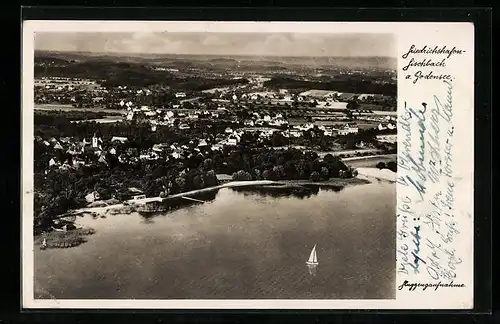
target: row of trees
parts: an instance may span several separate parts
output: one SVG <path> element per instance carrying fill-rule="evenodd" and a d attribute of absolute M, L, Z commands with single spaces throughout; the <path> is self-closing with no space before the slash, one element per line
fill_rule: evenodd
<path fill-rule="evenodd" d="M 287 180 L 308 179 L 316 181 L 329 179 L 333 177 L 348 177 L 352 176 L 350 169 L 338 158 L 329 154 L 322 160 L 318 157 L 317 153 L 311 151 L 303 152 L 294 148 L 286 150 L 272 150 L 268 149 L 258 150 L 253 150 L 244 153 L 240 152 L 235 152 L 230 155 L 226 171 L 233 171 L 228 173 L 233 174 L 233 180 Z"/>
<path fill-rule="evenodd" d="M 97 191 L 102 199 L 114 198 L 121 200 L 129 198 L 128 188 L 135 187 L 143 190 L 147 197 L 172 194 L 214 186 L 218 184 L 216 173 L 234 174 L 234 180 L 283 179 L 305 179 L 318 180 L 341 176 L 348 177 L 350 170 L 337 157 L 327 156 L 321 161 L 316 153 L 292 149 L 280 151 L 269 149 L 248 149 L 244 147 L 225 148 L 222 152 L 214 152 L 203 155 L 194 155 L 186 159 L 177 160 L 139 161 L 131 164 L 118 162 L 115 156 L 108 154 L 106 158 L 108 163 L 95 163 L 77 168 L 59 169 L 54 167 L 46 175 L 42 168 L 35 169 L 35 217 L 37 226 L 46 226 L 53 217 L 70 209 L 83 207 L 86 203 L 85 197 L 89 192 Z M 35 164 L 40 164 L 39 160 L 46 160 L 51 152 L 43 151 L 43 146 L 36 144 L 35 157 Z"/>
<path fill-rule="evenodd" d="M 275 88 L 295 89 L 299 88 L 304 89 L 309 89 L 332 90 L 350 93 L 364 93 L 379 94 L 396 97 L 397 93 L 397 88 L 396 83 L 375 83 L 370 81 L 366 81 L 362 79 L 348 80 L 333 80 L 325 82 L 317 81 L 311 81 L 299 80 L 291 78 L 281 77 L 276 77 L 264 82 L 264 87 Z"/>

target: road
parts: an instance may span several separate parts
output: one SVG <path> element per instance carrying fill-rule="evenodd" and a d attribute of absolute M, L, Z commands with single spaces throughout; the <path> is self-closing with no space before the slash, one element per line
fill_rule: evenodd
<path fill-rule="evenodd" d="M 184 99 L 179 101 L 181 105 L 182 104 L 186 102 L 190 102 L 195 101 L 201 98 L 202 97 L 193 97 L 195 98 Z"/>

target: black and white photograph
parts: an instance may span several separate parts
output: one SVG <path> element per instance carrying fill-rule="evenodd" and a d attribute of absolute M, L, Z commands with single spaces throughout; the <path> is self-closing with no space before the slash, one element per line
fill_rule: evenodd
<path fill-rule="evenodd" d="M 142 299 L 149 300 L 295 299 L 300 300 L 379 300 L 396 298 L 397 55 L 396 37 L 392 33 L 327 31 L 323 33 L 226 30 L 222 31 L 189 31 L 138 30 L 134 31 L 36 31 L 34 37 L 33 90 L 33 299 L 38 300 Z"/>

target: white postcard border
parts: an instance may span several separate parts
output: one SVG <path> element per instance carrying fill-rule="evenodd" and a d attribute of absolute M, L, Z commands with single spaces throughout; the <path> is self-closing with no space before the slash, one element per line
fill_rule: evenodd
<path fill-rule="evenodd" d="M 33 69 L 34 31 L 52 31 L 73 32 L 78 31 L 151 32 L 156 31 L 181 32 L 230 32 L 268 33 L 279 32 L 312 33 L 393 33 L 397 35 L 398 49 L 398 115 L 402 108 L 404 101 L 420 102 L 418 94 L 412 94 L 407 84 L 403 83 L 404 74 L 401 70 L 401 54 L 413 43 L 418 44 L 435 43 L 450 37 L 456 40 L 458 36 L 468 39 L 464 43 L 470 53 L 462 63 L 464 73 L 458 72 L 459 87 L 465 102 L 456 127 L 463 132 L 461 146 L 463 150 L 461 160 L 467 163 L 456 163 L 459 175 L 464 178 L 473 173 L 473 37 L 473 25 L 469 23 L 395 22 L 203 22 L 115 21 L 111 22 L 93 21 L 25 21 L 23 25 L 22 118 L 23 122 L 22 129 L 22 249 L 23 253 L 22 284 L 23 308 L 134 308 L 155 309 L 159 308 L 182 309 L 446 309 L 471 308 L 473 296 L 472 286 L 473 280 L 473 211 L 472 206 L 473 178 L 468 179 L 464 184 L 463 190 L 462 209 L 469 212 L 470 221 L 462 224 L 465 240 L 458 248 L 467 253 L 462 256 L 466 265 L 461 281 L 466 282 L 468 288 L 464 290 L 450 290 L 442 289 L 433 293 L 426 291 L 398 292 L 395 300 L 34 300 L 33 295 L 33 237 L 32 233 L 33 217 L 33 174 L 27 170 L 33 170 L 33 86 L 34 74 Z M 401 188 L 398 184 L 398 197 Z M 398 286 L 401 281 L 398 275 Z"/>

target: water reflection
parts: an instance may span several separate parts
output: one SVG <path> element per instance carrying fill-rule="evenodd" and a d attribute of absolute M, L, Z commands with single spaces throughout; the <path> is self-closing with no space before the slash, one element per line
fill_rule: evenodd
<path fill-rule="evenodd" d="M 308 271 L 309 274 L 313 276 L 316 276 L 317 272 L 317 265 L 307 265 Z"/>
<path fill-rule="evenodd" d="M 230 188 L 237 192 L 241 193 L 245 196 L 249 196 L 257 194 L 263 197 L 271 197 L 275 198 L 284 197 L 293 197 L 301 199 L 308 198 L 318 195 L 321 190 L 339 192 L 344 188 L 341 186 L 304 184 L 306 185 L 272 185 L 249 187 L 242 187 Z"/>
<path fill-rule="evenodd" d="M 303 184 L 305 185 L 270 185 L 260 186 L 234 187 L 228 189 L 248 197 L 258 195 L 262 197 L 280 198 L 285 197 L 291 197 L 303 199 L 318 195 L 319 191 L 329 191 L 338 192 L 342 190 L 343 186 L 327 185 Z M 177 210 L 215 201 L 220 189 L 216 189 L 182 197 L 167 199 L 162 202 L 152 202 L 147 204 L 147 207 L 140 207 L 137 211 L 143 218 L 148 219 L 161 215 L 166 215 Z M 152 221 L 148 221 L 147 224 L 152 224 Z"/>
<path fill-rule="evenodd" d="M 185 208 L 198 205 L 209 202 L 214 201 L 217 196 L 219 189 L 209 191 L 200 193 L 181 197 L 166 199 L 162 202 L 152 202 L 143 207 L 138 209 L 137 211 L 142 217 L 146 219 L 150 219 L 156 216 L 163 215 Z"/>

